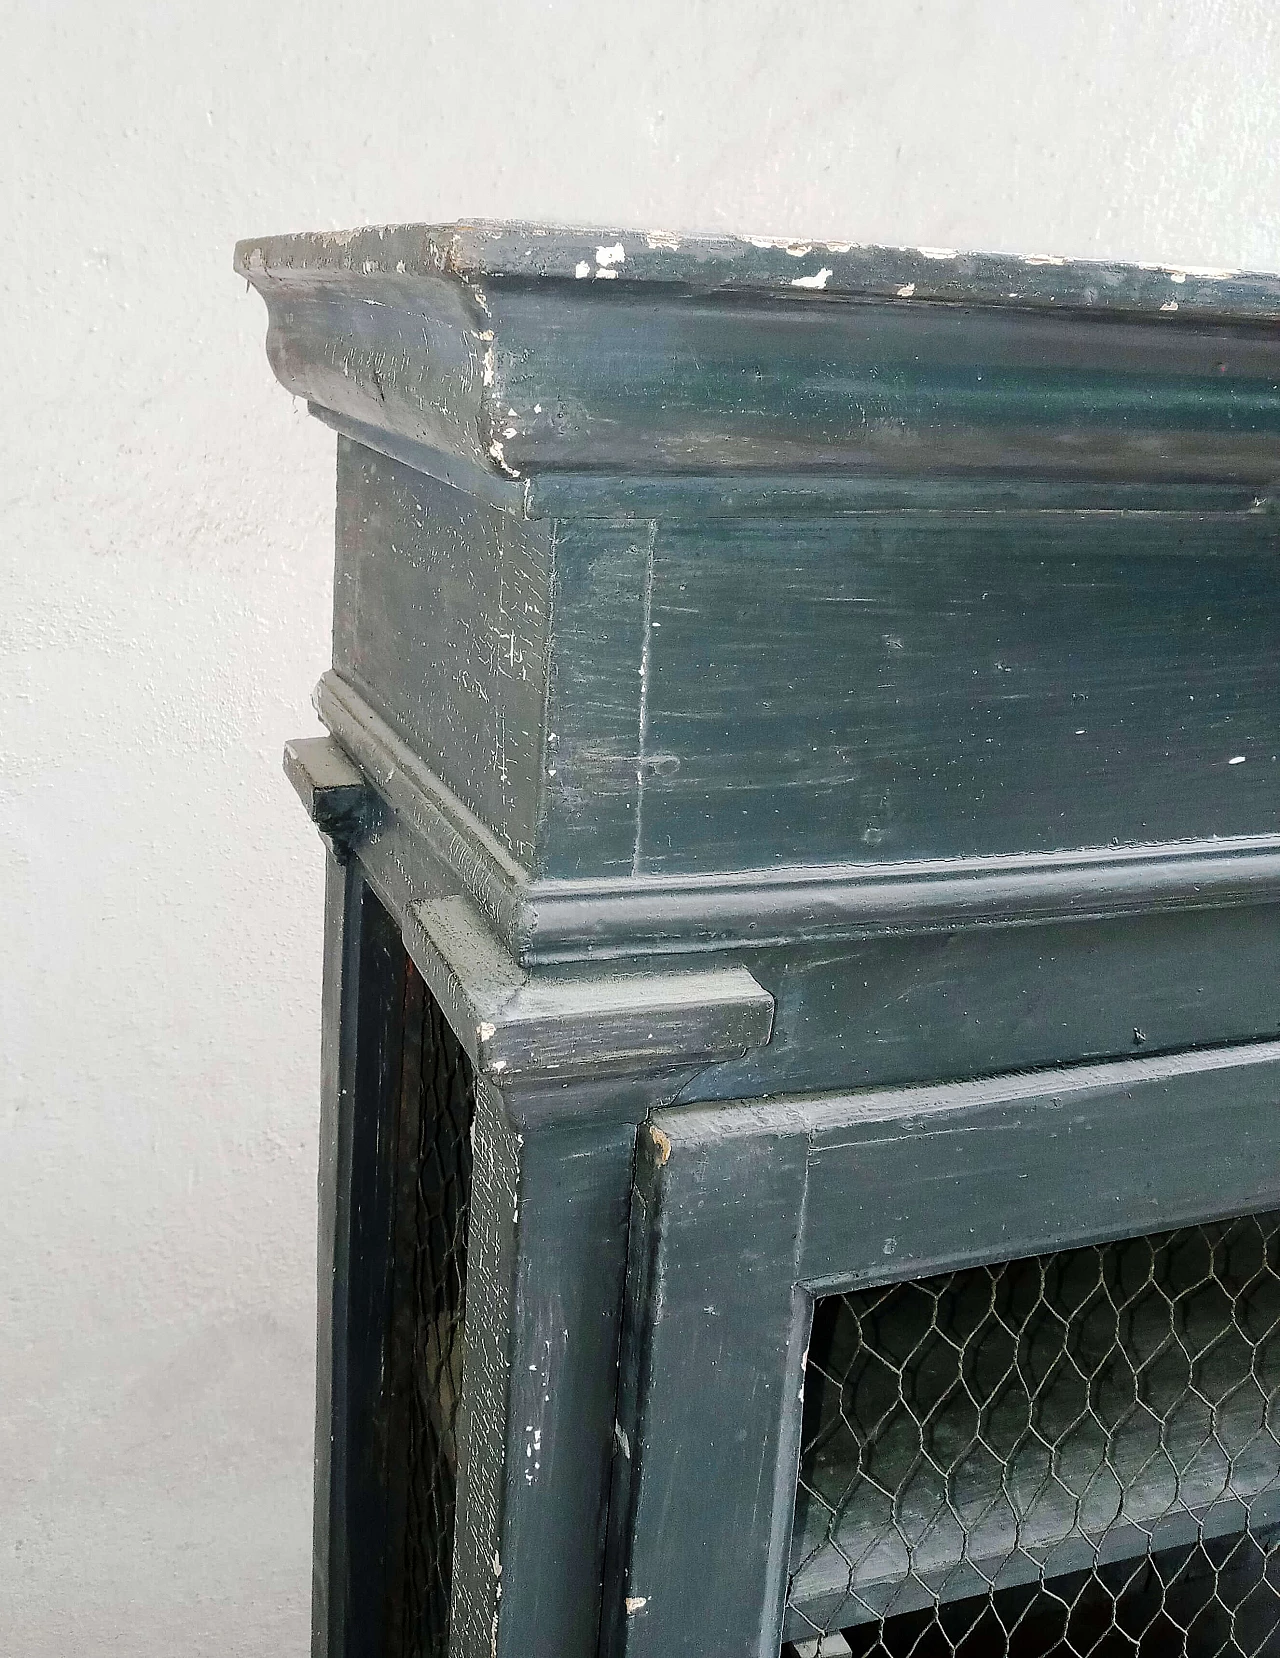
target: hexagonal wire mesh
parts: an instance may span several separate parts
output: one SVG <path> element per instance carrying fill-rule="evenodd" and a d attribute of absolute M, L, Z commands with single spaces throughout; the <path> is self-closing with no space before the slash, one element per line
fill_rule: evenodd
<path fill-rule="evenodd" d="M 786 1627 L 798 1650 L 882 1658 L 967 1658 L 1000 1653 L 1026 1658 L 1280 1653 L 1280 1215 L 1266 1214 L 827 1297 L 818 1302 L 806 1369 L 803 1438 Z"/>
<path fill-rule="evenodd" d="M 462 1378 L 467 1231 L 471 1178 L 470 1130 L 474 1106 L 474 1079 L 470 1062 L 411 962 L 406 959 L 400 1089 L 397 1130 L 390 1369 L 393 1395 L 390 1441 L 391 1479 L 388 1645 L 392 1658 L 447 1658 L 457 1469 L 457 1420 Z"/>

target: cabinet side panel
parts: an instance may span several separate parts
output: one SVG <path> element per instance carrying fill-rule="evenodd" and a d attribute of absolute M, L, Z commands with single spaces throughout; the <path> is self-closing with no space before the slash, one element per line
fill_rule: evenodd
<path fill-rule="evenodd" d="M 519 862 L 533 866 L 539 804 L 549 616 L 550 531 L 546 525 L 526 523 L 341 436 L 338 443 L 334 660 L 338 674 L 356 688 Z"/>

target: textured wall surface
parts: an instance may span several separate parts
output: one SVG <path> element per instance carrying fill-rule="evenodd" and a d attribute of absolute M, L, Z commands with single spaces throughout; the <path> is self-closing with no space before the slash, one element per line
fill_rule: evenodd
<path fill-rule="evenodd" d="M 647 4 L 190 0 L 186 5 L 8 0 L 0 11 L 5 220 L 0 597 L 0 1065 L 0 1650 L 17 1655 L 302 1655 L 307 1643 L 321 853 L 278 771 L 282 739 L 312 730 L 308 691 L 327 660 L 334 440 L 273 384 L 263 353 L 264 311 L 229 271 L 237 235 L 476 214 L 1280 268 L 1280 15 L 1272 0 L 810 0 L 648 0 Z"/>

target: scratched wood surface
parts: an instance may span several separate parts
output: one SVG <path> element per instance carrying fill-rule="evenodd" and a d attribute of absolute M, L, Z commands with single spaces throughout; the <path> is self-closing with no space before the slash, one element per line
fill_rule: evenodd
<path fill-rule="evenodd" d="M 647 693 L 637 768 L 642 816 L 636 872 L 714 871 L 779 863 L 950 857 L 1274 831 L 1280 824 L 1280 662 L 1273 647 L 1280 588 L 1278 519 L 1016 514 L 902 514 L 794 522 L 770 520 L 659 523 L 654 548 L 645 672 L 634 676 Z"/>

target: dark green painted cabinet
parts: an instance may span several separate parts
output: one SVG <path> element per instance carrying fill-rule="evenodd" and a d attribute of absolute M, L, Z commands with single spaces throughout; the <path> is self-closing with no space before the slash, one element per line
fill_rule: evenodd
<path fill-rule="evenodd" d="M 266 298 L 273 369 L 338 434 L 334 659 L 315 696 L 328 736 L 289 744 L 285 766 L 328 845 L 314 1649 L 325 1658 L 776 1658 L 782 1643 L 819 1655 L 1280 1654 L 1280 282 L 1268 277 L 844 247 L 460 224 L 242 242 L 236 266 Z"/>

